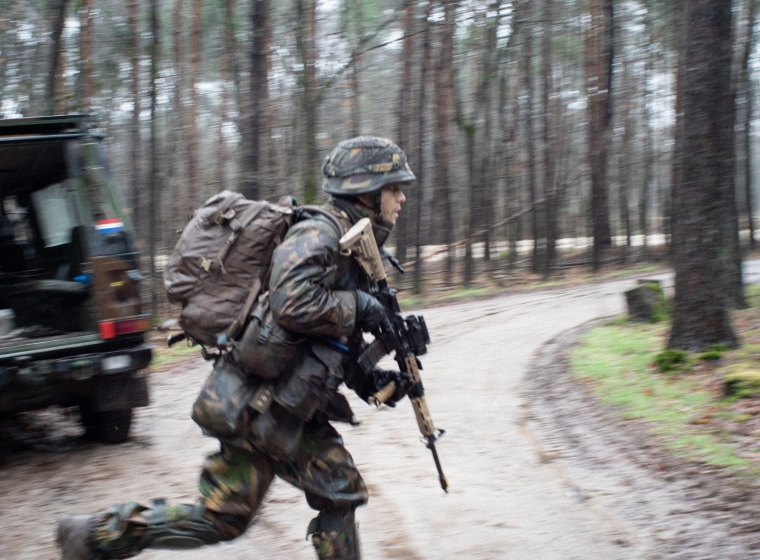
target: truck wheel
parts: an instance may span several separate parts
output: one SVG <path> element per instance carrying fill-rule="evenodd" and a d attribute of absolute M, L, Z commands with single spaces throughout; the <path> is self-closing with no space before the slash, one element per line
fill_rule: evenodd
<path fill-rule="evenodd" d="M 82 403 L 79 408 L 81 418 L 87 437 L 91 439 L 105 443 L 121 443 L 127 440 L 131 424 L 132 416 L 132 409 L 98 412 L 92 411 L 88 404 Z"/>

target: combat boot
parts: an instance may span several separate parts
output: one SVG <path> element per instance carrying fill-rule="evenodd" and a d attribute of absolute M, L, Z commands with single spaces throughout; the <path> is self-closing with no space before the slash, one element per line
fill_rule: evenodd
<path fill-rule="evenodd" d="M 307 532 L 307 539 L 310 534 L 319 560 L 361 560 L 360 547 L 353 511 L 345 515 L 335 515 L 322 512 L 310 522 Z"/>
<path fill-rule="evenodd" d="M 205 509 L 202 504 L 190 505 L 167 506 L 164 500 L 155 500 L 150 508 L 132 502 L 111 507 L 103 514 L 90 517 L 84 516 L 65 516 L 59 521 L 57 540 L 62 552 L 61 560 L 99 560 L 131 558 L 147 548 L 179 550 L 190 549 L 219 542 L 222 536 L 218 530 L 205 516 Z"/>
<path fill-rule="evenodd" d="M 59 519 L 57 526 L 56 542 L 61 550 L 61 560 L 90 560 L 90 553 L 87 542 L 89 537 L 92 525 L 91 517 L 82 515 L 79 516 L 67 515 Z"/>

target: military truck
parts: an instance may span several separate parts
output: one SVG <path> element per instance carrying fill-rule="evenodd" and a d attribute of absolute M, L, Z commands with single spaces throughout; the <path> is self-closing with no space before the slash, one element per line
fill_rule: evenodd
<path fill-rule="evenodd" d="M 86 435 L 103 442 L 116 443 L 126 440 L 130 428 L 133 408 L 148 405 L 148 388 L 145 371 L 151 359 L 151 348 L 144 337 L 151 323 L 141 304 L 139 255 L 134 249 L 130 219 L 108 167 L 104 153 L 103 136 L 92 129 L 85 114 L 32 118 L 0 119 L 0 418 L 51 406 L 78 407 Z"/>

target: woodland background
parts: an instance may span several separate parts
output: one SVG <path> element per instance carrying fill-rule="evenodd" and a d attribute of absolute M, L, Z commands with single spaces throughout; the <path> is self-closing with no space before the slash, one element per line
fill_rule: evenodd
<path fill-rule="evenodd" d="M 411 264 L 412 288 L 420 291 L 433 267 L 445 285 L 470 285 L 476 275 L 523 266 L 547 277 L 568 264 L 586 264 L 596 271 L 612 261 L 625 263 L 666 255 L 677 269 L 673 345 L 691 347 L 735 340 L 727 311 L 743 304 L 741 262 L 746 246 L 754 245 L 752 154 L 757 12 L 755 0 L 489 0 L 0 0 L 0 95 L 2 118 L 75 112 L 90 113 L 107 135 L 113 168 L 128 199 L 140 246 L 158 262 L 170 251 L 189 214 L 210 195 L 226 187 L 256 199 L 291 194 L 306 204 L 320 200 L 321 159 L 341 140 L 362 133 L 391 137 L 406 151 L 417 178 L 391 243 L 399 260 Z M 561 239 L 572 239 L 569 250 L 561 250 Z"/>

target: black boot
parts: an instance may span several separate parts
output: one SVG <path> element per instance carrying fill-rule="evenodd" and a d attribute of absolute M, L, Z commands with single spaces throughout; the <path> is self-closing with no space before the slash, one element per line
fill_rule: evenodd
<path fill-rule="evenodd" d="M 318 516 L 312 520 L 308 527 L 307 534 L 312 536 L 312 542 L 315 548 L 319 560 L 361 560 L 360 549 L 357 530 L 354 518 L 354 511 L 344 515 L 337 515 L 320 512 Z"/>

